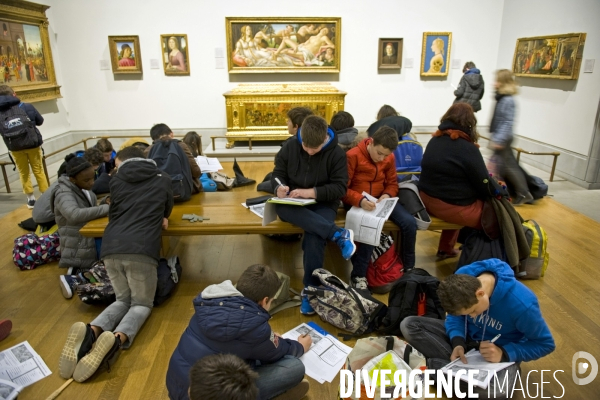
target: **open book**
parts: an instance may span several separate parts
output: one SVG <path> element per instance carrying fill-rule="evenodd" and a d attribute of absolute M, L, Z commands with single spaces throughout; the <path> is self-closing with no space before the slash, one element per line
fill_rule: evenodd
<path fill-rule="evenodd" d="M 441 369 L 444 372 L 449 372 L 454 376 L 458 371 L 463 370 L 466 372 L 460 376 L 461 380 L 468 382 L 469 378 L 467 374 L 469 370 L 478 370 L 478 373 L 474 375 L 474 380 L 473 384 L 483 389 L 487 388 L 491 380 L 496 373 L 515 363 L 513 362 L 507 362 L 493 363 L 485 360 L 479 351 L 473 349 L 465 354 L 468 363 L 464 364 L 459 357 Z"/>
<path fill-rule="evenodd" d="M 297 205 L 302 206 L 316 203 L 315 199 L 293 198 L 287 197 L 285 198 L 273 197 L 266 201 L 269 203 L 285 204 L 292 205 Z"/>
<path fill-rule="evenodd" d="M 203 174 L 204 173 L 211 172 L 215 172 L 224 169 L 217 158 L 212 158 L 204 156 L 197 156 L 195 159 Z"/>
<path fill-rule="evenodd" d="M 354 240 L 358 242 L 369 244 L 374 246 L 378 246 L 380 242 L 380 237 L 383 226 L 385 222 L 389 217 L 399 198 L 388 198 L 383 200 L 378 203 L 377 199 L 365 192 L 361 194 L 376 205 L 376 209 L 371 211 L 367 211 L 359 207 L 352 207 L 346 215 L 345 228 L 350 229 L 354 232 Z"/>

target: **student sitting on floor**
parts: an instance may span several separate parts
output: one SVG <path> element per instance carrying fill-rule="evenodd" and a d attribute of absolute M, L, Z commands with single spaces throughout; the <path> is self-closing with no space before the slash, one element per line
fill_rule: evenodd
<path fill-rule="evenodd" d="M 52 191 L 50 199 L 51 211 L 55 215 L 55 219 L 59 229 L 61 253 L 61 258 L 59 262 L 59 268 L 69 268 L 66 276 L 61 276 L 61 286 L 64 295 L 66 289 L 65 285 L 69 286 L 68 276 L 76 273 L 73 269 L 81 268 L 86 270 L 90 268 L 95 261 L 99 259 L 98 251 L 95 239 L 80 235 L 79 230 L 89 221 L 106 216 L 109 208 L 107 204 L 96 206 L 96 195 L 90 191 L 94 182 L 94 170 L 91 164 L 83 158 L 70 154 L 64 159 L 67 161 L 66 174 L 59 177 L 56 189 Z"/>
<path fill-rule="evenodd" d="M 380 200 L 397 196 L 398 192 L 395 163 L 393 152 L 398 145 L 397 134 L 393 128 L 383 126 L 376 131 L 371 138 L 365 139 L 346 153 L 348 165 L 348 189 L 342 201 L 347 205 L 358 207 L 368 211 L 375 210 L 376 204 L 367 200 L 361 193 L 366 192 Z M 416 220 L 398 201 L 389 218 L 393 222 L 401 228 L 401 257 L 405 272 L 413 268 L 415 264 Z M 359 243 L 357 251 L 351 258 L 353 269 L 351 276 L 353 288 L 367 290 L 367 281 L 366 277 L 368 265 L 375 246 Z"/>
<path fill-rule="evenodd" d="M 537 298 L 533 292 L 515 278 L 513 270 L 504 262 L 497 259 L 490 259 L 463 266 L 439 285 L 438 293 L 442 306 L 448 314 L 446 321 L 423 317 L 408 317 L 403 320 L 400 327 L 404 338 L 416 349 L 427 357 L 430 368 L 440 368 L 458 357 L 465 362 L 465 354 L 472 349 L 478 349 L 485 360 L 495 363 L 512 361 L 516 363 L 498 373 L 498 380 L 502 386 L 505 378 L 504 374 L 508 374 L 508 388 L 512 388 L 521 362 L 536 360 L 549 354 L 555 349 L 554 339 L 541 313 Z M 487 398 L 487 390 L 476 388 L 479 398 Z M 490 393 L 494 393 L 494 387 L 490 387 Z M 494 344 L 490 341 L 498 336 Z"/>
<path fill-rule="evenodd" d="M 335 225 L 335 220 L 341 199 L 346 193 L 348 180 L 347 163 L 345 153 L 338 145 L 337 137 L 323 118 L 316 116 L 309 116 L 304 121 L 296 136 L 286 141 L 276 156 L 274 169 L 271 180 L 276 195 L 281 198 L 289 197 L 294 198 L 315 199 L 317 203 L 303 206 L 276 204 L 276 213 L 282 220 L 300 227 L 304 230 L 303 244 L 304 286 L 320 286 L 319 280 L 312 276 L 313 271 L 323 267 L 327 239 L 336 242 L 341 249 L 343 258 L 349 260 L 357 248 L 353 242 L 353 232 Z M 306 296 L 303 296 L 300 313 L 310 315 L 315 313 Z"/>
<path fill-rule="evenodd" d="M 212 354 L 204 357 L 194 364 L 190 371 L 190 381 L 189 396 L 190 400 L 256 400 L 258 396 L 258 389 L 255 382 L 258 376 L 246 362 L 237 356 L 232 354 Z"/>
<path fill-rule="evenodd" d="M 168 218 L 174 205 L 170 178 L 159 170 L 154 162 L 143 157 L 143 152 L 132 146 L 119 151 L 116 157 L 116 172 L 110 184 L 111 194 L 109 222 L 105 230 L 101 254 L 117 300 L 110 305 L 88 325 L 78 321 L 71 327 L 59 361 L 59 375 L 65 379 L 73 378 L 76 382 L 83 382 L 95 373 L 100 365 L 109 365 L 115 361 L 121 347 L 129 349 L 137 333 L 151 313 L 157 284 L 157 268 L 160 255 L 161 230 L 168 227 Z"/>
<path fill-rule="evenodd" d="M 304 366 L 298 358 L 310 348 L 312 341 L 309 334 L 305 337 L 299 336 L 297 341 L 283 338 L 273 332 L 268 322 L 270 318 L 268 311 L 281 283 L 277 275 L 269 266 L 256 264 L 247 268 L 238 280 L 236 288 L 228 279 L 222 283 L 208 286 L 193 302 L 195 311 L 170 360 L 166 380 L 170 400 L 188 400 L 189 374 L 190 368 L 198 360 L 210 354 L 229 353 L 234 354 L 247 361 L 258 374 L 256 384 L 259 390 L 259 399 L 301 399 L 308 391 L 308 381 L 304 380 Z"/>
<path fill-rule="evenodd" d="M 330 122 L 330 126 L 335 132 L 338 137 L 338 145 L 347 152 L 351 148 L 355 139 L 358 134 L 358 130 L 354 126 L 355 122 L 353 116 L 349 113 L 345 111 L 338 111 L 332 118 Z"/>

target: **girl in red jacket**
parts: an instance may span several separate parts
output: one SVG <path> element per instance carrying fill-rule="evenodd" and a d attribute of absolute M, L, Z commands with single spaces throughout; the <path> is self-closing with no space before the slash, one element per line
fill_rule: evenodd
<path fill-rule="evenodd" d="M 362 208 L 368 211 L 375 209 L 376 205 L 365 198 L 361 193 L 366 192 L 375 197 L 380 201 L 386 198 L 397 196 L 398 190 L 395 163 L 393 152 L 398 144 L 398 135 L 393 128 L 382 126 L 371 137 L 364 140 L 346 153 L 347 158 L 349 179 L 347 192 L 342 200 L 345 204 Z M 389 218 L 393 222 L 401 228 L 401 257 L 405 272 L 415 266 L 416 220 L 400 203 L 397 203 Z M 358 289 L 367 289 L 366 273 L 374 246 L 361 242 L 351 259 L 353 270 L 351 276 L 352 286 Z"/>

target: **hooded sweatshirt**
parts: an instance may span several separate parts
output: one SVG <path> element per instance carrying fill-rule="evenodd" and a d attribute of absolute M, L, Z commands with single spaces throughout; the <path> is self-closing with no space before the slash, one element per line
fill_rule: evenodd
<path fill-rule="evenodd" d="M 153 160 L 138 158 L 127 159 L 122 163 L 110 181 L 110 187 L 111 199 L 109 213 L 109 221 L 103 237 L 101 257 L 118 254 L 141 254 L 146 255 L 158 261 L 160 257 L 160 244 L 163 218 L 168 218 L 173 207 L 173 196 L 171 186 L 171 178 L 165 173 L 159 170 Z"/>
<path fill-rule="evenodd" d="M 556 347 L 551 333 L 540 311 L 538 300 L 534 293 L 515 278 L 513 271 L 506 263 L 497 259 L 489 259 L 464 266 L 457 270 L 455 274 L 464 274 L 476 277 L 486 272 L 492 273 L 496 280 L 493 292 L 489 299 L 489 309 L 475 318 L 468 316 L 448 316 L 445 324 L 447 333 L 454 347 L 461 345 L 466 348 L 464 344 L 467 337 L 475 341 L 488 341 L 501 334 L 495 344 L 502 349 L 505 356 L 509 361 L 520 362 L 536 360 L 552 352 Z"/>
<path fill-rule="evenodd" d="M 389 116 L 375 122 L 367 129 L 368 135 L 370 138 L 381 126 L 387 126 L 392 128 L 397 131 L 399 141 L 402 140 L 402 136 L 410 132 L 412 128 L 412 122 L 408 118 L 400 116 Z"/>
<path fill-rule="evenodd" d="M 243 296 L 233 285 L 231 281 L 227 280 L 219 284 L 208 286 L 193 302 L 195 311 L 170 360 L 166 380 L 170 400 L 188 400 L 189 370 L 196 361 L 208 355 L 223 353 L 235 354 L 253 366 L 257 360 L 263 363 L 274 363 L 286 355 L 300 357 L 304 352 L 303 346 L 298 342 L 276 336 L 268 323 L 270 316 L 266 310 L 255 302 Z"/>
<path fill-rule="evenodd" d="M 327 133 L 328 140 L 319 152 L 311 156 L 302 147 L 301 129 L 298 129 L 295 139 L 290 139 L 285 142 L 275 158 L 275 167 L 271 179 L 271 183 L 274 189 L 278 185 L 276 178 L 280 180 L 282 184 L 289 186 L 290 191 L 300 188 L 305 189 L 314 188 L 316 192 L 316 201 L 326 203 L 336 212 L 339 206 L 339 201 L 346 193 L 348 179 L 346 155 L 343 149 L 338 146 L 338 137 L 329 127 Z"/>
<path fill-rule="evenodd" d="M 470 104 L 475 112 L 481 110 L 481 105 L 480 101 L 484 94 L 484 81 L 480 73 L 480 70 L 476 68 L 472 68 L 465 72 L 461 79 L 457 88 L 454 93 L 456 97 L 454 103 L 463 102 Z"/>

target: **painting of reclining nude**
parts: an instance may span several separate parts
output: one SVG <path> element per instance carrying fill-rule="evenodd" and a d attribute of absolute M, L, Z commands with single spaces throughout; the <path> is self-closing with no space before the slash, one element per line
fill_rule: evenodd
<path fill-rule="evenodd" d="M 569 34 L 540 37 L 524 38 L 517 39 L 517 43 L 513 61 L 513 73 L 517 76 L 540 78 L 569 79 L 578 79 L 586 33 L 576 33 L 574 34 Z"/>
<path fill-rule="evenodd" d="M 329 73 L 336 73 L 340 71 L 341 30 L 341 18 L 292 18 L 288 17 L 244 18 L 238 18 L 226 17 L 228 67 L 230 73 L 292 72 Z"/>

